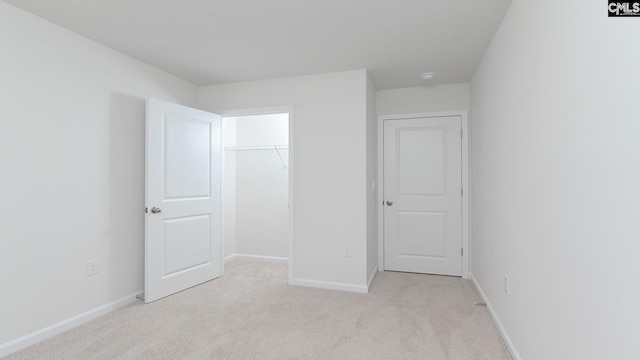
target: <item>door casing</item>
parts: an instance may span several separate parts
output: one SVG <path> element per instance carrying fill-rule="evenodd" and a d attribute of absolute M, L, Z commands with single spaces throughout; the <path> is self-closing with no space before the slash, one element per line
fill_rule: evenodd
<path fill-rule="evenodd" d="M 461 159 L 462 167 L 461 171 L 462 175 L 462 187 L 463 191 L 462 202 L 462 246 L 463 250 L 462 265 L 462 276 L 465 280 L 470 278 L 470 243 L 469 238 L 470 234 L 469 229 L 470 222 L 469 209 L 470 203 L 469 174 L 469 136 L 468 111 L 456 111 L 386 115 L 382 115 L 378 117 L 378 175 L 377 177 L 378 185 L 378 267 L 379 271 L 384 271 L 384 182 L 384 122 L 396 120 L 437 117 L 456 116 L 461 116 L 462 136 L 462 146 Z"/>

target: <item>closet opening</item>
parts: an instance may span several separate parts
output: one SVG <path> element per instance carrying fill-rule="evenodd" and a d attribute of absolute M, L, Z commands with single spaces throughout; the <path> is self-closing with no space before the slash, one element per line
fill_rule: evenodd
<path fill-rule="evenodd" d="M 222 118 L 223 148 L 222 202 L 223 240 L 223 256 L 225 265 L 237 259 L 277 262 L 288 264 L 289 284 L 293 277 L 293 263 L 292 258 L 293 240 L 291 188 L 292 178 L 292 148 L 290 143 L 291 121 L 291 111 L 286 108 L 278 111 L 257 111 L 225 112 Z"/>

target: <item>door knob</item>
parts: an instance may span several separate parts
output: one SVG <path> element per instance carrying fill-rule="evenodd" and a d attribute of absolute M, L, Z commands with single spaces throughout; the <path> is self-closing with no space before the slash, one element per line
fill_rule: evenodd
<path fill-rule="evenodd" d="M 386 205 L 388 206 L 392 206 L 393 204 L 393 202 L 391 201 L 386 201 Z"/>
<path fill-rule="evenodd" d="M 151 211 L 153 214 L 160 213 L 162 210 L 160 208 L 154 207 L 151 210 Z"/>

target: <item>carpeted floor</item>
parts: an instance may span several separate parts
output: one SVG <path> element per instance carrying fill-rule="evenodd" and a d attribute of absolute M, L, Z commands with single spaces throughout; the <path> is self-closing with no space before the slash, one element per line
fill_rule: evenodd
<path fill-rule="evenodd" d="M 369 294 L 361 294 L 288 286 L 285 264 L 237 260 L 226 265 L 226 274 L 221 278 L 146 305 L 141 301 L 9 356 L 5 359 L 45 359 L 49 360 L 74 359 L 293 359 L 353 359 L 504 360 L 511 359 L 485 307 L 473 305 L 479 298 L 470 282 L 459 278 L 388 272 L 378 273 Z"/>

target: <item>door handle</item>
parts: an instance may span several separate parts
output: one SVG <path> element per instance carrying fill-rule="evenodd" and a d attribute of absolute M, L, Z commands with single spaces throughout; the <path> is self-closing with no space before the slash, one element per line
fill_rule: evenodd
<path fill-rule="evenodd" d="M 154 207 L 151 210 L 151 211 L 153 214 L 160 213 L 162 210 L 160 208 Z"/>
<path fill-rule="evenodd" d="M 393 202 L 391 201 L 386 201 L 386 205 L 388 206 L 392 206 L 393 204 Z"/>

